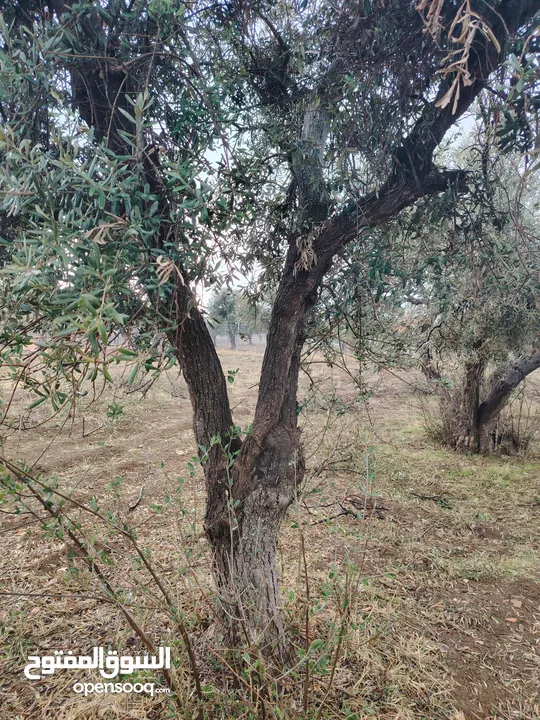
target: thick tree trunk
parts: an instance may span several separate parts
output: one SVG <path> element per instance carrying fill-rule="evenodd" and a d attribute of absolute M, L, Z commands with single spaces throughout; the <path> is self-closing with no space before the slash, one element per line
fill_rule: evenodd
<path fill-rule="evenodd" d="M 303 466 L 297 434 L 282 427 L 275 429 L 266 436 L 263 450 L 252 467 L 248 461 L 234 469 L 235 483 L 245 487 L 241 499 L 236 497 L 238 490 L 234 491 L 227 508 L 229 522 L 216 525 L 207 524 L 207 532 L 214 549 L 216 581 L 220 590 L 220 600 L 228 628 L 230 642 L 234 645 L 242 644 L 255 645 L 264 653 L 286 659 L 288 645 L 282 617 L 276 557 L 280 527 L 288 508 L 293 500 L 296 486 L 303 476 Z"/>
<path fill-rule="evenodd" d="M 440 399 L 444 437 L 444 441 L 458 450 L 466 452 L 475 452 L 479 450 L 482 439 L 481 427 L 479 423 L 479 411 L 481 386 L 486 364 L 483 360 L 469 361 L 465 364 L 464 375 L 461 389 L 453 393 L 442 381 L 442 377 L 434 365 L 429 347 L 420 358 L 420 366 L 425 377 Z"/>
<path fill-rule="evenodd" d="M 455 446 L 457 450 L 468 452 L 476 452 L 480 449 L 481 439 L 481 427 L 479 421 L 479 411 L 481 388 L 485 370 L 485 360 L 468 361 L 465 365 L 465 370 L 461 394 L 459 398 L 459 405 L 455 408 L 457 412 L 455 438 Z"/>
<path fill-rule="evenodd" d="M 218 514 L 207 512 L 206 531 L 214 549 L 216 577 L 232 642 L 256 643 L 263 651 L 285 658 L 287 654 L 287 645 L 281 613 L 276 557 L 279 529 L 304 474 L 304 465 L 297 422 L 296 401 L 301 351 L 304 340 L 306 323 L 317 294 L 309 291 L 314 281 L 294 277 L 293 273 L 296 251 L 291 249 L 286 270 L 277 295 L 270 325 L 252 434 L 247 437 L 231 471 L 232 484 L 226 507 Z"/>
<path fill-rule="evenodd" d="M 488 394 L 484 401 L 481 404 L 479 410 L 479 417 L 482 424 L 488 423 L 498 415 L 509 399 L 511 394 L 528 375 L 540 367 L 540 350 L 538 350 L 530 356 L 523 356 L 508 366 L 504 372 L 499 372 L 493 376 Z"/>
<path fill-rule="evenodd" d="M 485 360 L 466 362 L 462 387 L 457 396 L 446 389 L 441 390 L 439 383 L 440 375 L 431 365 L 429 357 L 424 356 L 421 360 L 421 366 L 428 380 L 434 383 L 444 405 L 443 412 L 447 412 L 451 415 L 453 428 L 453 444 L 457 450 L 465 452 L 477 452 L 488 453 L 494 449 L 494 427 L 501 412 L 514 391 L 529 374 L 540 367 L 540 350 L 528 356 L 524 356 L 509 365 L 506 369 L 500 370 L 492 376 L 486 398 L 481 402 L 482 384 L 486 367 Z"/>

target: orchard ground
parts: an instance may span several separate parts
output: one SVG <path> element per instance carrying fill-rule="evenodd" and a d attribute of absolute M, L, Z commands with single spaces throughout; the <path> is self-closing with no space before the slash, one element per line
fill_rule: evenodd
<path fill-rule="evenodd" d="M 533 445 L 526 457 L 458 455 L 429 441 L 423 429 L 426 386 L 419 373 L 372 373 L 365 379 L 370 398 L 359 399 L 358 389 L 344 370 L 325 366 L 320 356 L 301 379 L 301 419 L 308 471 L 306 480 L 283 528 L 279 555 L 284 608 L 292 635 L 309 654 L 310 673 L 306 678 L 305 659 L 289 671 L 263 665 L 252 648 L 241 671 L 222 646 L 212 598 L 211 555 L 203 530 L 205 493 L 201 469 L 191 459 L 196 454 L 187 388 L 173 367 L 143 395 L 123 382 L 119 369 L 115 388 L 107 387 L 95 403 L 82 396 L 74 419 L 61 414 L 48 423 L 25 431 L 20 426 L 39 422 L 41 409 L 25 415 L 29 397 L 17 390 L 10 412 L 15 427 L 6 432 L 2 453 L 11 460 L 24 458 L 44 478 L 58 478 L 58 489 L 80 504 L 94 501 L 103 512 L 112 509 L 137 529 L 137 537 L 178 605 L 192 641 L 202 683 L 205 718 L 342 718 L 421 719 L 540 718 L 540 446 Z M 27 656 L 62 649 L 86 655 L 93 646 L 109 646 L 131 655 L 144 650 L 116 605 L 103 600 L 103 590 L 84 566 L 68 538 L 58 539 L 30 515 L 11 515 L 9 502 L 0 517 L 1 628 L 0 719 L 196 718 L 196 703 L 191 672 L 177 628 L 125 538 L 68 503 L 68 515 L 80 517 L 93 553 L 124 602 L 157 645 L 171 645 L 179 696 L 176 703 L 166 694 L 79 695 L 72 691 L 73 683 L 98 681 L 96 676 L 65 671 L 31 682 L 22 675 Z M 236 353 L 220 346 L 222 364 L 235 380 L 229 386 L 236 425 L 246 427 L 252 418 L 263 347 L 239 343 Z M 540 379 L 532 375 L 527 388 L 534 399 Z M 9 383 L 3 382 L 4 397 L 10 395 Z"/>

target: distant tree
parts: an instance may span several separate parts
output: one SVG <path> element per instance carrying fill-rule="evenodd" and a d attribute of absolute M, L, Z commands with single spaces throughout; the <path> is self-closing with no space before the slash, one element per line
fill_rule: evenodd
<path fill-rule="evenodd" d="M 502 233 L 488 224 L 469 235 L 469 242 L 461 245 L 460 264 L 443 272 L 447 285 L 446 292 L 431 297 L 425 311 L 420 316 L 425 329 L 420 349 L 421 366 L 427 378 L 441 398 L 442 419 L 446 427 L 446 440 L 458 450 L 488 452 L 493 449 L 496 438 L 495 426 L 502 410 L 515 390 L 529 374 L 540 367 L 540 321 L 538 310 L 540 295 L 538 245 L 532 252 L 519 241 L 517 249 L 515 233 Z M 458 363 L 458 385 L 445 381 L 445 369 L 454 357 Z"/>
<path fill-rule="evenodd" d="M 237 313 L 239 333 L 242 339 L 246 339 L 252 345 L 252 335 L 266 333 L 269 324 L 271 307 L 266 301 L 255 301 L 242 292 L 237 294 Z"/>
<path fill-rule="evenodd" d="M 208 309 L 210 320 L 210 325 L 215 331 L 221 327 L 225 328 L 229 338 L 231 350 L 236 350 L 236 336 L 238 332 L 237 303 L 237 296 L 230 290 L 225 289 L 213 297 Z"/>
<path fill-rule="evenodd" d="M 409 336 L 414 340 L 424 374 L 441 399 L 441 409 L 446 441 L 458 450 L 489 452 L 497 440 L 495 426 L 502 410 L 514 391 L 530 373 L 540 367 L 540 226 L 535 215 L 540 195 L 536 174 L 525 173 L 519 157 L 504 156 L 485 147 L 489 140 L 483 132 L 475 137 L 469 154 L 469 166 L 479 180 L 475 190 L 457 205 L 433 201 L 427 213 L 414 213 L 399 231 L 408 236 L 409 272 L 419 283 L 412 289 L 410 279 L 395 297 L 415 312 L 409 312 Z M 450 383 L 445 371 L 450 361 L 458 366 L 458 385 Z"/>
<path fill-rule="evenodd" d="M 265 301 L 255 301 L 251 299 L 243 292 L 223 289 L 212 297 L 208 307 L 209 325 L 212 334 L 216 334 L 221 329 L 225 329 L 229 338 L 231 350 L 236 350 L 236 336 L 239 335 L 241 339 L 246 340 L 252 345 L 252 334 L 260 334 L 267 331 L 270 315 L 270 306 Z"/>

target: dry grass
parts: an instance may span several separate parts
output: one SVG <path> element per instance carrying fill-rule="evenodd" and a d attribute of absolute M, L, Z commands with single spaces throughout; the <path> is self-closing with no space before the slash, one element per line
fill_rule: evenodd
<path fill-rule="evenodd" d="M 306 592 L 300 547 L 303 535 L 310 586 L 309 641 L 320 640 L 312 645 L 308 711 L 304 711 L 304 664 L 267 686 L 267 697 L 261 702 L 261 674 L 279 670 L 261 667 L 253 654 L 245 669 L 234 671 L 213 620 L 209 549 L 203 534 L 204 492 L 201 470 L 186 467 L 195 451 L 187 389 L 172 369 L 143 398 L 118 389 L 80 412 L 74 423 L 61 417 L 35 430 L 10 434 L 3 449 L 7 458 L 22 458 L 48 477 L 57 476 L 59 489 L 84 503 L 94 497 L 101 508 L 112 509 L 136 526 L 140 547 L 151 549 L 151 560 L 174 597 L 194 645 L 203 684 L 207 718 L 351 718 L 411 719 L 539 718 L 540 555 L 539 458 L 465 457 L 436 447 L 425 438 L 414 372 L 400 379 L 383 373 L 369 378 L 373 393 L 368 407 L 358 402 L 355 386 L 343 372 L 317 364 L 311 368 L 315 391 L 303 377 L 301 394 L 308 399 L 301 413 L 309 469 L 304 488 L 283 529 L 279 555 L 285 607 L 291 628 L 301 633 L 305 622 Z M 66 648 L 80 654 L 96 644 L 142 651 L 141 643 L 115 606 L 103 601 L 100 585 L 83 567 L 71 542 L 48 536 L 30 516 L 1 515 L 0 585 L 6 594 L 1 611 L 3 656 L 1 660 L 0 719 L 194 718 L 196 705 L 190 671 L 178 630 L 125 538 L 100 524 L 87 524 L 96 558 L 111 557 L 113 564 L 105 568 L 115 587 L 124 589 L 126 605 L 157 644 L 172 645 L 180 701 L 175 705 L 168 696 L 120 695 L 83 697 L 72 692 L 73 675 L 65 673 L 29 683 L 21 672 L 28 655 Z M 260 348 L 241 345 L 236 353 L 219 349 L 225 370 L 240 370 L 230 388 L 236 423 L 245 427 L 251 420 L 261 358 Z M 378 495 L 381 508 L 364 520 L 340 509 L 355 510 L 345 497 Z M 113 401 L 123 407 L 117 420 L 106 421 L 106 409 Z M 25 401 L 20 394 L 12 412 L 18 413 Z M 143 487 L 142 500 L 129 512 Z"/>

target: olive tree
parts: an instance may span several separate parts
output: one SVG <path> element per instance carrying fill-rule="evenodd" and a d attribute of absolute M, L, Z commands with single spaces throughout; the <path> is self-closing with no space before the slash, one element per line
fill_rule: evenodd
<path fill-rule="evenodd" d="M 458 450 L 489 452 L 498 442 L 497 420 L 513 392 L 531 372 L 540 367 L 538 302 L 540 297 L 539 266 L 539 230 L 536 214 L 538 203 L 538 181 L 535 173 L 530 173 L 520 156 L 500 153 L 493 146 L 487 154 L 492 134 L 483 127 L 465 138 L 460 155 L 475 179 L 467 197 L 439 196 L 424 207 L 404 214 L 381 234 L 381 245 L 387 244 L 389 235 L 401 237 L 395 249 L 385 255 L 387 275 L 386 302 L 401 309 L 397 320 L 404 325 L 400 336 L 406 347 L 406 357 L 419 359 L 421 369 L 440 400 L 440 439 Z M 454 368 L 455 378 L 448 378 L 449 367 Z"/>
<path fill-rule="evenodd" d="M 502 109 L 498 122 L 505 135 L 522 133 L 519 101 L 534 96 L 535 15 L 540 8 L 538 0 L 467 1 L 458 7 L 451 2 L 314 2 L 242 0 L 213 4 L 175 0 L 48 0 L 2 2 L 0 80 L 2 229 L 14 217 L 21 219 L 11 246 L 14 311 L 3 328 L 4 361 L 11 359 L 16 337 L 23 356 L 23 382 L 30 381 L 32 355 L 23 353 L 37 328 L 47 332 L 38 352 L 43 363 L 73 381 L 108 373 L 105 347 L 111 332 L 137 324 L 133 346 L 144 355 L 143 368 L 158 371 L 161 340 L 166 338 L 168 355 L 180 364 L 192 400 L 195 435 L 204 469 L 207 497 L 205 529 L 214 554 L 214 576 L 231 643 L 246 641 L 281 654 L 286 648 L 276 562 L 279 528 L 303 477 L 304 467 L 296 400 L 300 360 L 309 319 L 325 277 L 349 244 L 404 210 L 452 187 L 457 192 L 467 191 L 467 173 L 439 166 L 434 155 L 444 137 L 484 92 L 495 92 Z M 211 284 L 232 269 L 263 268 L 262 286 L 276 288 L 251 432 L 241 435 L 234 424 L 224 374 L 194 288 L 200 278 Z M 69 391 L 59 397 L 54 384 L 35 380 L 43 398 L 70 403 Z"/>
<path fill-rule="evenodd" d="M 217 329 L 221 326 L 225 327 L 229 338 L 231 350 L 236 350 L 236 337 L 238 329 L 237 310 L 237 298 L 235 294 L 229 290 L 224 289 L 213 297 L 208 309 L 209 317 L 211 326 L 215 334 Z"/>

